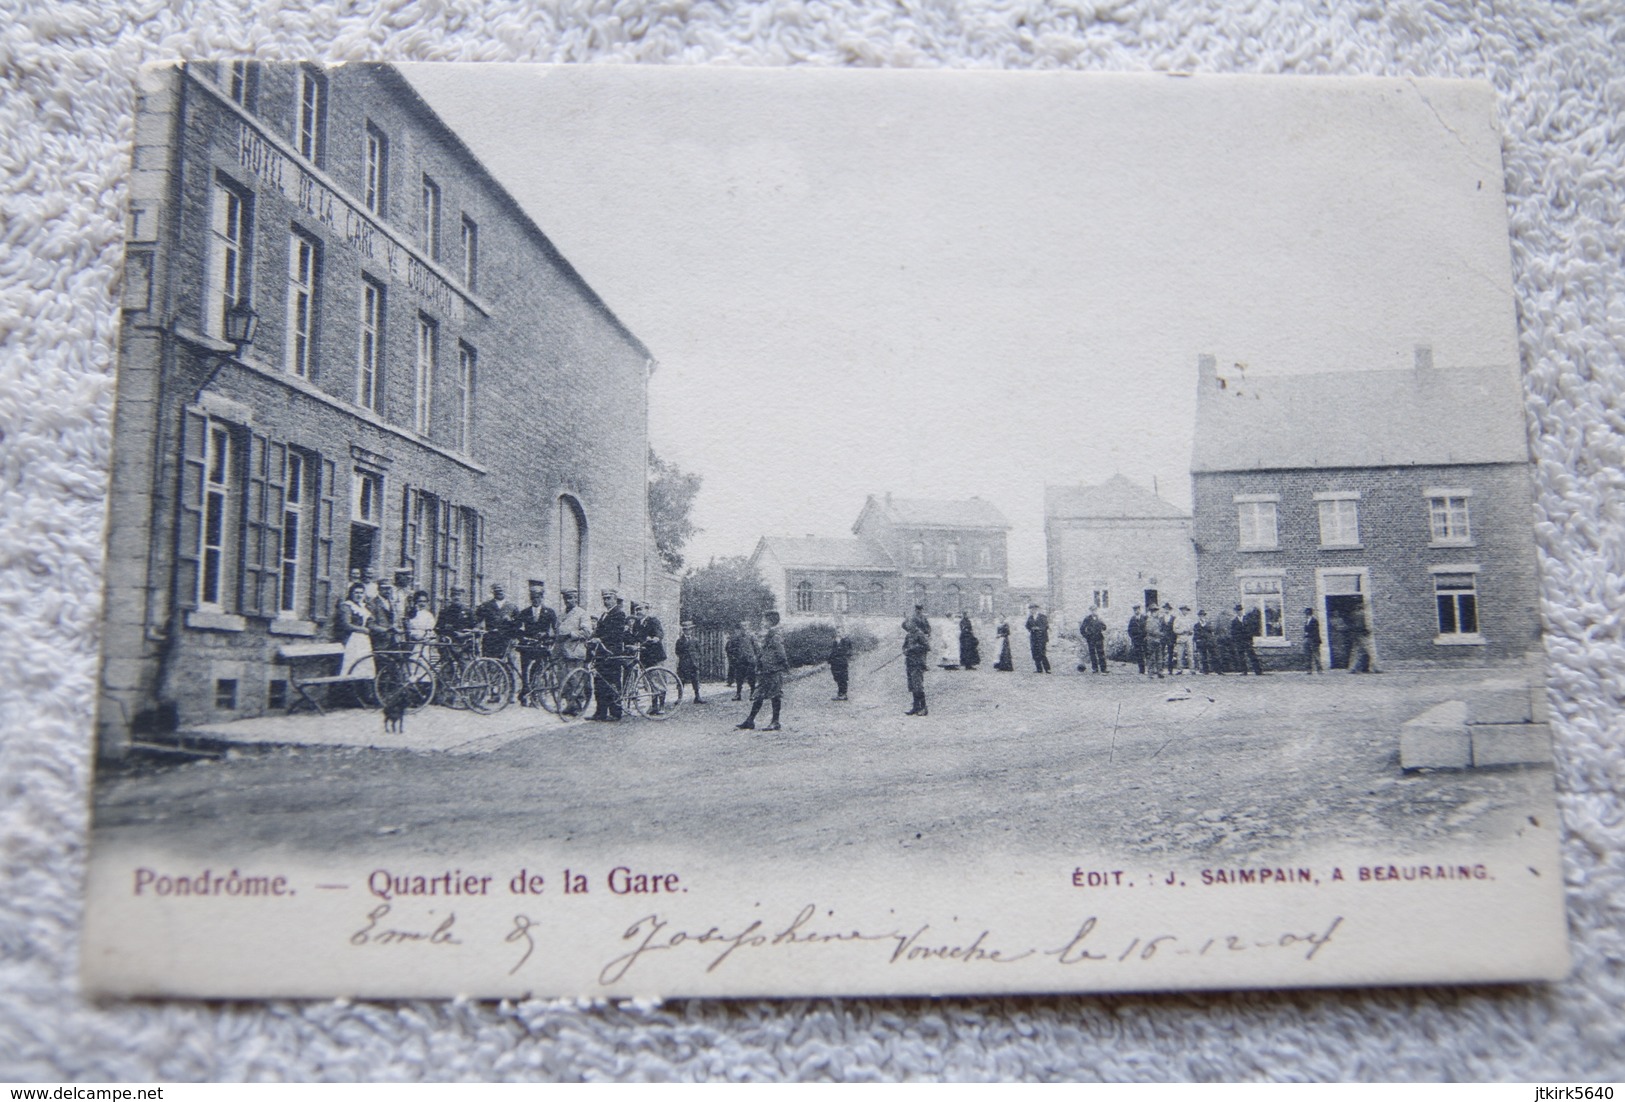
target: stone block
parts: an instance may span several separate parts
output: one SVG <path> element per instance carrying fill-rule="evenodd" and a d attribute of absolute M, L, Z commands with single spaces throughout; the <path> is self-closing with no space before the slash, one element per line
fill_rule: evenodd
<path fill-rule="evenodd" d="M 1446 701 L 1429 709 L 1406 723 L 1401 727 L 1400 748 L 1401 768 L 1408 770 L 1422 768 L 1468 768 L 1472 763 L 1472 746 L 1466 723 L 1467 705 L 1462 701 Z"/>
<path fill-rule="evenodd" d="M 1516 764 L 1542 764 L 1552 761 L 1550 726 L 1545 723 L 1496 723 L 1469 726 L 1472 750 L 1472 765 L 1477 766 Z"/>
<path fill-rule="evenodd" d="M 1530 685 L 1521 679 L 1516 681 L 1490 681 L 1474 686 L 1467 699 L 1467 723 L 1488 724 L 1527 723 L 1532 719 L 1531 710 Z"/>

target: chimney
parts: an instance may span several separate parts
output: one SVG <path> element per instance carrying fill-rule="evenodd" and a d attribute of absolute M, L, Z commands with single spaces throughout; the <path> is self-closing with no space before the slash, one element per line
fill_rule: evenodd
<path fill-rule="evenodd" d="M 1217 389 L 1216 358 L 1211 354 L 1199 354 L 1198 359 L 1198 375 L 1199 389 Z"/>
<path fill-rule="evenodd" d="M 1419 375 L 1424 375 L 1433 372 L 1433 351 L 1430 345 L 1424 344 L 1417 344 L 1414 348 L 1414 362 L 1415 372 Z"/>

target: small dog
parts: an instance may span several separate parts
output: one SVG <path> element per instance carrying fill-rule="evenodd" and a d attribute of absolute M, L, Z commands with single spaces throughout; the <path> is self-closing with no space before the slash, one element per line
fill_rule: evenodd
<path fill-rule="evenodd" d="M 383 703 L 384 727 L 386 734 L 399 734 L 404 733 L 404 722 L 407 709 L 406 693 L 397 693 Z"/>

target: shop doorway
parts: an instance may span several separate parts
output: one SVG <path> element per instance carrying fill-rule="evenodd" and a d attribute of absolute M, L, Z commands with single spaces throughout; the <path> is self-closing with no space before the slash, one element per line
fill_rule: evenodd
<path fill-rule="evenodd" d="M 1357 630 L 1371 630 L 1370 607 L 1367 599 L 1368 581 L 1364 569 L 1357 572 L 1319 572 L 1318 577 L 1324 612 L 1325 662 L 1328 669 L 1349 669 Z"/>

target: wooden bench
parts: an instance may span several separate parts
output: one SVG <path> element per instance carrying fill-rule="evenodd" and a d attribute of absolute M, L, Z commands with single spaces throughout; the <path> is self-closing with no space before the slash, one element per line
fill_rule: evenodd
<path fill-rule="evenodd" d="M 288 683 L 297 696 L 289 701 L 288 713 L 292 714 L 303 703 L 307 704 L 319 714 L 325 715 L 325 710 L 309 690 L 315 687 L 344 683 L 372 682 L 372 674 L 352 674 L 339 667 L 336 674 L 301 678 L 298 673 L 299 665 L 323 662 L 323 668 L 334 668 L 325 662 L 329 659 L 338 659 L 337 666 L 342 667 L 344 644 L 336 642 L 315 642 L 283 645 L 278 651 L 278 659 L 288 666 Z"/>

